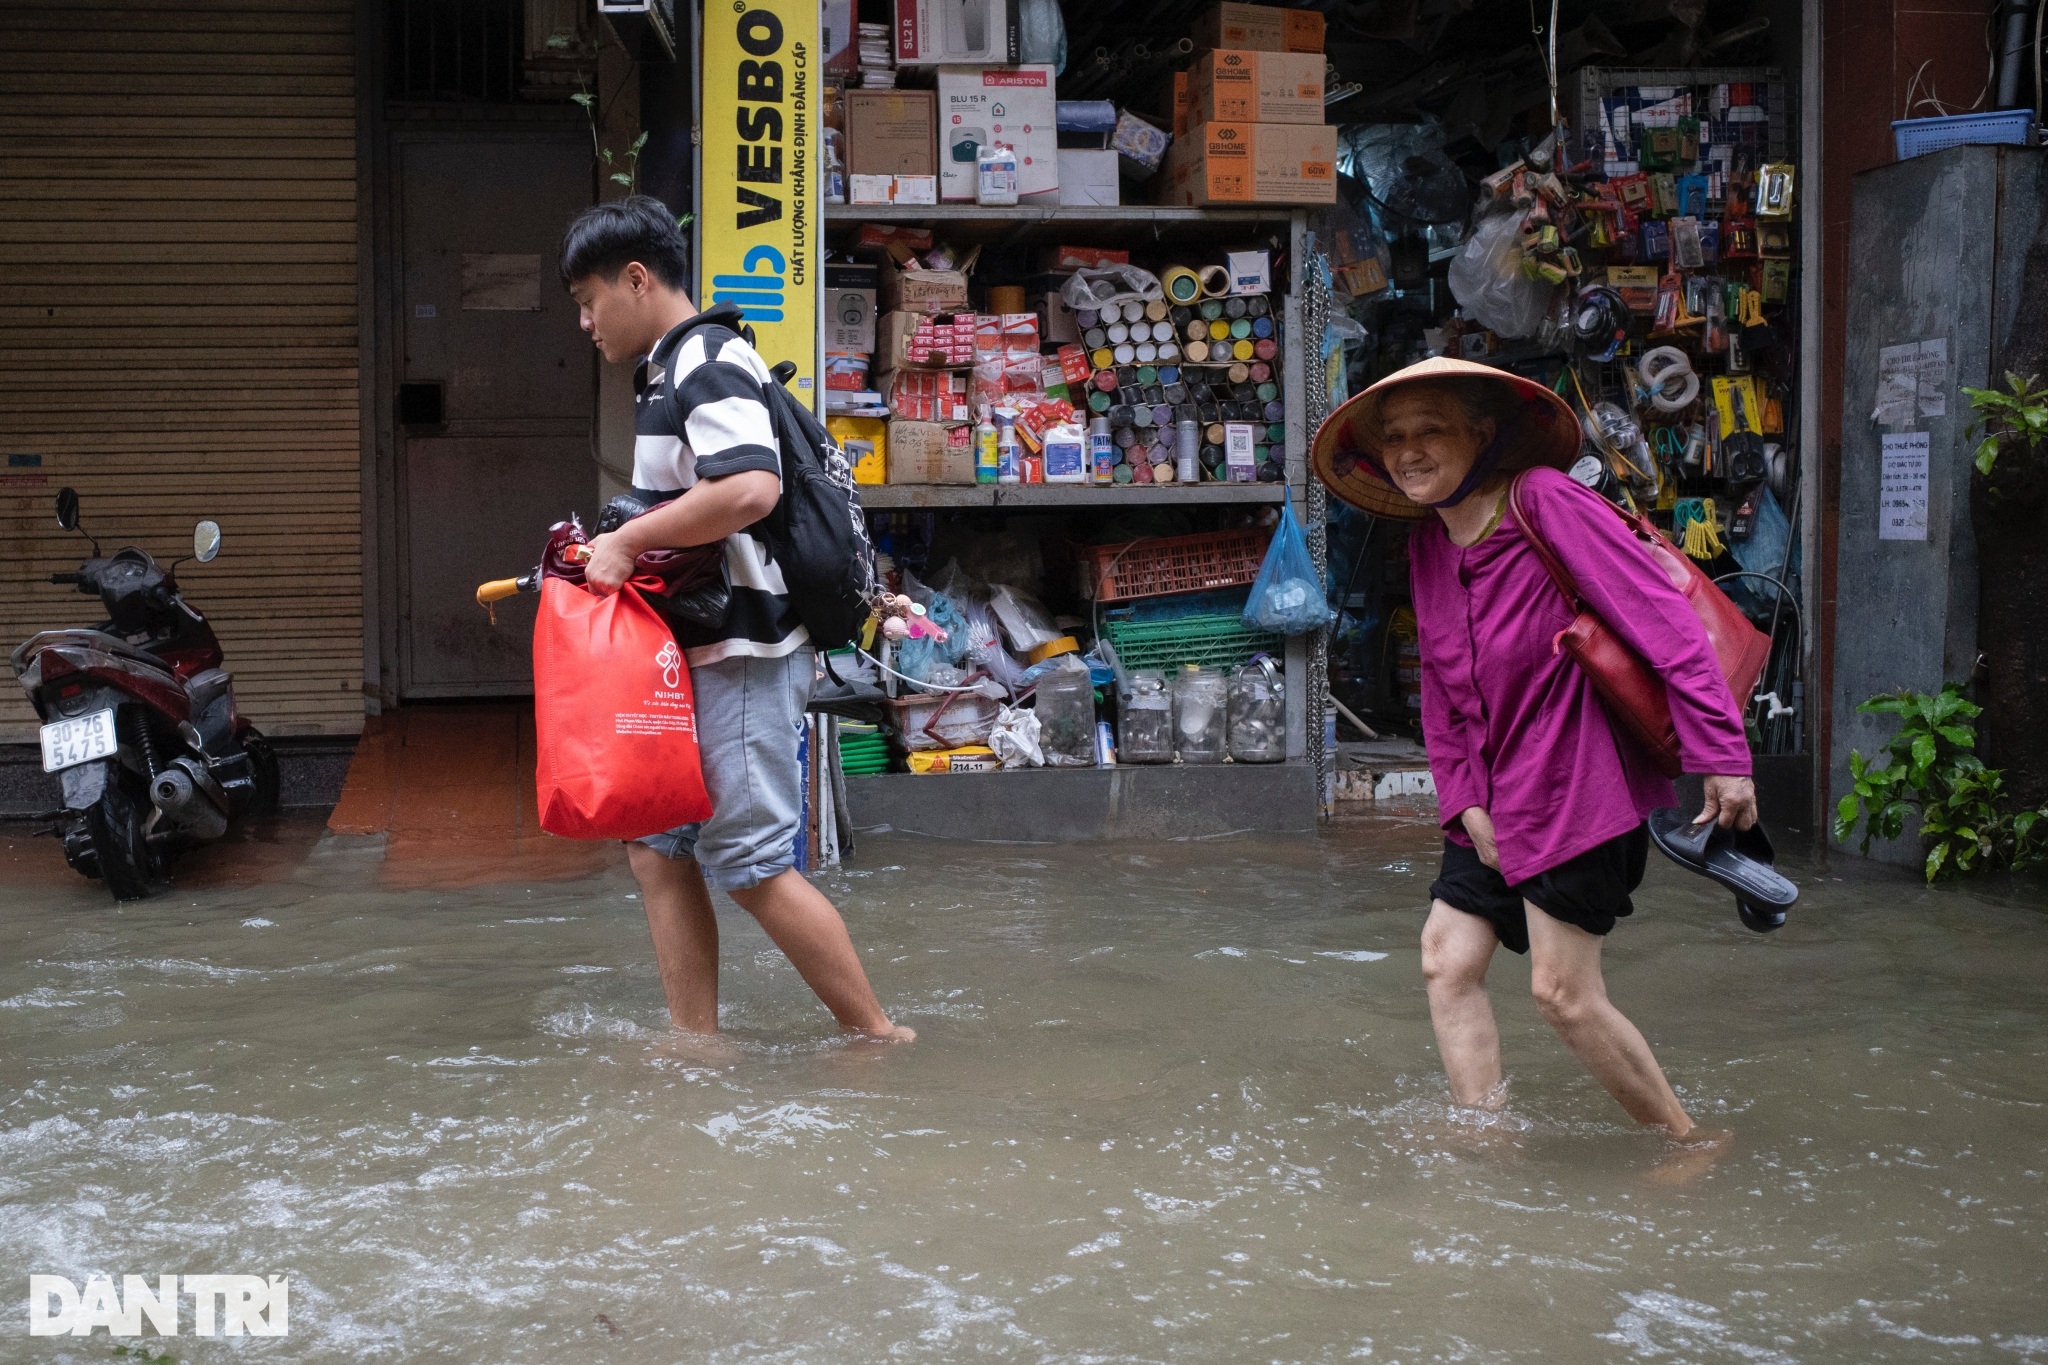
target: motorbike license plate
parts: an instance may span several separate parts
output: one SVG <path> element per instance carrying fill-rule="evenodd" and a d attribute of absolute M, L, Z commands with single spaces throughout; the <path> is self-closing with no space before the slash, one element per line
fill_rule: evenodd
<path fill-rule="evenodd" d="M 79 718 L 58 721 L 42 726 L 40 732 L 44 771 L 53 773 L 92 761 L 112 757 L 118 749 L 114 710 L 106 709 Z"/>

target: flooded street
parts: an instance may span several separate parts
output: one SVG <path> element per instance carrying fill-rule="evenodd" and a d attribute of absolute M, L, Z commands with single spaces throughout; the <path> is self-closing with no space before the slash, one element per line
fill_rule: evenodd
<path fill-rule="evenodd" d="M 20 1294 L 26 1274 L 287 1273 L 292 1281 L 287 1339 L 145 1341 L 187 1361 L 1333 1361 L 2048 1362 L 2048 919 L 2038 887 L 1936 892 L 1853 867 L 1814 880 L 1787 930 L 1765 939 L 1740 928 L 1730 898 L 1661 861 L 1607 953 L 1611 994 L 1642 1026 L 1691 1111 L 1736 1136 L 1718 1165 L 1675 1183 L 1671 1145 L 1634 1130 L 1536 1016 L 1525 961 L 1500 954 L 1491 979 L 1513 1091 L 1508 1119 L 1480 1132 L 1450 1121 L 1419 975 L 1417 940 L 1436 852 L 1431 822 L 1343 824 L 1319 840 L 981 847 L 868 837 L 855 866 L 819 879 L 845 911 L 886 1008 L 921 1039 L 898 1050 L 847 1043 L 751 920 L 723 903 L 725 1042 L 681 1044 L 668 1031 L 642 913 L 622 860 L 575 880 L 396 888 L 380 882 L 375 839 L 236 850 L 262 866 L 121 909 L 62 869 L 49 843 L 14 840 L 0 877 L 0 1261 L 10 1285 L 0 1358 L 104 1363 L 109 1339 L 27 1339 Z"/>

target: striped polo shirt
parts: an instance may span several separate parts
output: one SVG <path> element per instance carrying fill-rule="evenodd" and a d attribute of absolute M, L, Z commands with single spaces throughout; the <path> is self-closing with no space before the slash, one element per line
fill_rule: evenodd
<path fill-rule="evenodd" d="M 632 491 L 646 502 L 667 501 L 701 481 L 759 469 L 781 476 L 779 447 L 763 386 L 775 382 L 761 356 L 737 332 L 741 314 L 733 305 L 719 305 L 677 326 L 641 361 L 635 376 L 635 456 Z M 757 525 L 728 536 L 723 546 L 732 599 L 722 627 L 706 628 L 681 620 L 671 621 L 689 664 L 699 666 L 738 656 L 772 658 L 785 656 L 808 643 L 808 635 L 788 600 L 785 581 Z"/>

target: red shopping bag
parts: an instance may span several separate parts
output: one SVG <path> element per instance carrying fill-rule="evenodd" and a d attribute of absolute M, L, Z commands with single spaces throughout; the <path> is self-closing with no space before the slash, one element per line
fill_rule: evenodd
<path fill-rule="evenodd" d="M 554 834 L 583 839 L 634 839 L 709 817 L 712 808 L 702 779 L 690 675 L 668 625 L 631 581 L 616 595 L 604 598 L 559 577 L 545 577 L 533 639 L 538 810 L 542 829 Z"/>

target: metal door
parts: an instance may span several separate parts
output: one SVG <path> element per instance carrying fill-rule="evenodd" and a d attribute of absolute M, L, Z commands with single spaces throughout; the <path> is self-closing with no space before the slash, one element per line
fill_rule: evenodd
<path fill-rule="evenodd" d="M 409 140 L 399 143 L 398 454 L 401 512 L 400 690 L 410 698 L 525 694 L 531 691 L 530 645 L 535 599 L 523 595 L 497 606 L 495 625 L 473 601 L 477 583 L 522 572 L 537 561 L 548 526 L 575 511 L 590 525 L 598 502 L 598 468 L 593 455 L 596 353 L 578 328 L 576 306 L 557 281 L 556 252 L 566 222 L 592 200 L 591 156 L 587 140 L 550 133 L 491 139 Z"/>

